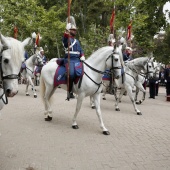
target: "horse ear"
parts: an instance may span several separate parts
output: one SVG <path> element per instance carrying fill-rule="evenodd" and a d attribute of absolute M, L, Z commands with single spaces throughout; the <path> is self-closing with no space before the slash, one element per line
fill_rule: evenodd
<path fill-rule="evenodd" d="M 0 40 L 3 46 L 8 47 L 6 48 L 10 48 L 10 44 L 6 38 L 0 33 Z"/>
<path fill-rule="evenodd" d="M 117 47 L 117 46 L 116 42 L 113 47 L 113 51 L 115 51 Z"/>
<path fill-rule="evenodd" d="M 22 43 L 24 47 L 29 44 L 31 44 L 31 38 L 29 37 L 25 39 Z"/>
<path fill-rule="evenodd" d="M 151 56 L 150 61 L 153 62 L 154 58 L 153 56 L 152 58 Z"/>

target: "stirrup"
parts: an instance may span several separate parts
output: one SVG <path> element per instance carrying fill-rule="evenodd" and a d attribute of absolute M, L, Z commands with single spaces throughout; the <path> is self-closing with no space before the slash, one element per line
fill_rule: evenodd
<path fill-rule="evenodd" d="M 75 97 L 73 93 L 74 92 L 70 92 L 70 97 L 71 99 L 75 99 Z"/>

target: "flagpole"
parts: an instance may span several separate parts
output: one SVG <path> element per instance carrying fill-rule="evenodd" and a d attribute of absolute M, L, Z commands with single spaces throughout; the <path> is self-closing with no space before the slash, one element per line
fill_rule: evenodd
<path fill-rule="evenodd" d="M 115 23 L 115 1 L 114 3 L 114 7 L 113 5 L 112 13 L 110 21 L 110 34 L 113 34 L 113 38 L 115 38 L 114 21 Z M 109 90 L 110 94 L 114 93 L 113 92 L 112 90 L 113 82 L 113 74 L 111 74 L 110 81 L 110 83 L 109 87 L 110 85 Z M 113 49 L 114 51 L 115 46 L 114 44 Z"/>
<path fill-rule="evenodd" d="M 132 46 L 131 41 L 132 27 L 132 19 L 131 19 L 129 24 L 127 28 L 127 41 L 129 44 L 131 48 Z"/>
<path fill-rule="evenodd" d="M 67 98 L 69 95 L 69 81 L 70 67 L 70 54 L 69 50 L 70 42 L 70 34 L 68 34 L 68 64 L 67 77 Z M 70 10 L 71 0 L 68 0 L 68 9 L 67 13 L 68 19 L 68 23 L 70 23 Z M 69 98 L 68 99 L 69 101 Z"/>

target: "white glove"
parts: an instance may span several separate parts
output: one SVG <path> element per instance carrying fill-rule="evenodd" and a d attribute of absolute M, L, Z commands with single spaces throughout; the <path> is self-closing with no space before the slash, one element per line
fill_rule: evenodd
<path fill-rule="evenodd" d="M 166 78 L 164 82 L 167 83 L 167 82 Z"/>
<path fill-rule="evenodd" d="M 158 84 L 158 81 L 154 82 L 157 84 Z"/>
<path fill-rule="evenodd" d="M 80 59 L 81 61 L 85 61 L 85 57 L 83 55 Z"/>
<path fill-rule="evenodd" d="M 71 28 L 71 23 L 67 23 L 66 27 L 66 31 L 67 29 L 69 31 Z"/>
<path fill-rule="evenodd" d="M 161 80 L 158 81 L 161 82 Z"/>

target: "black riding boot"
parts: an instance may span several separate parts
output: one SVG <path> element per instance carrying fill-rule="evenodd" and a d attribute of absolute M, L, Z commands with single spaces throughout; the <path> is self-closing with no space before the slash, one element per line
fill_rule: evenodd
<path fill-rule="evenodd" d="M 67 99 L 69 102 L 70 97 L 71 99 L 73 94 L 72 93 L 73 81 L 74 81 L 73 78 L 70 78 L 69 81 L 69 92 L 67 94 Z"/>

